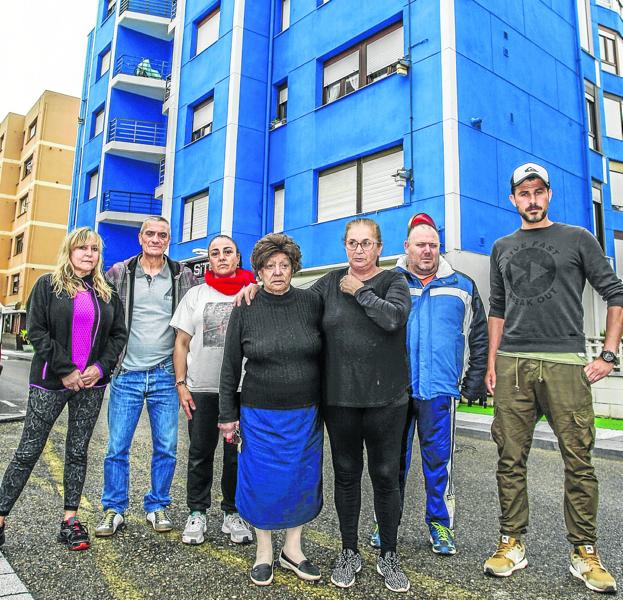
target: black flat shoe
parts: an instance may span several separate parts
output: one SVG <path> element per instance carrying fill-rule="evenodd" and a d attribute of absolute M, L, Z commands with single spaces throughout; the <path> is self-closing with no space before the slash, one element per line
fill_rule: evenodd
<path fill-rule="evenodd" d="M 321 574 L 319 568 L 307 559 L 304 560 L 298 564 L 288 558 L 282 550 L 279 557 L 279 563 L 281 567 L 293 571 L 301 580 L 314 581 L 321 579 Z"/>
<path fill-rule="evenodd" d="M 250 572 L 250 577 L 253 583 L 259 586 L 266 586 L 271 584 L 273 580 L 273 564 L 262 563 L 253 567 Z"/>

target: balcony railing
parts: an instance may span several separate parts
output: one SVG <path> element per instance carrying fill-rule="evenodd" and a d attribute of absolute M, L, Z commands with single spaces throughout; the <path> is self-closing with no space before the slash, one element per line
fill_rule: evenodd
<path fill-rule="evenodd" d="M 116 141 L 159 146 L 166 146 L 166 125 L 153 122 L 116 118 L 111 121 L 109 127 L 108 142 Z"/>
<path fill-rule="evenodd" d="M 165 177 L 165 158 L 160 159 L 159 170 L 159 185 L 163 185 Z"/>
<path fill-rule="evenodd" d="M 123 55 L 116 60 L 113 72 L 113 76 L 120 74 L 124 74 L 131 75 L 153 79 L 158 79 L 163 80 L 170 75 L 171 69 L 171 65 L 169 61 L 132 56 L 127 55 Z"/>
<path fill-rule="evenodd" d="M 155 215 L 161 215 L 162 207 L 162 202 L 150 194 L 133 192 L 109 190 L 103 193 L 102 207 L 102 211 L 111 211 Z"/>
<path fill-rule="evenodd" d="M 172 4 L 171 0 L 121 0 L 120 9 L 120 14 L 129 11 L 160 17 L 171 18 L 172 12 Z"/>
<path fill-rule="evenodd" d="M 177 10 L 177 0 L 172 0 L 171 13 L 171 17 L 173 20 L 176 16 Z"/>
<path fill-rule="evenodd" d="M 165 87 L 164 102 L 165 102 L 169 99 L 171 92 L 171 75 L 169 74 L 166 78 Z"/>
<path fill-rule="evenodd" d="M 586 357 L 589 362 L 598 358 L 603 348 L 604 338 L 599 337 L 597 338 L 586 338 Z M 618 365 L 613 368 L 610 374 L 612 376 L 623 376 L 622 365 Z M 623 349 L 623 343 L 619 344 L 618 353 L 619 360 L 621 360 Z"/>

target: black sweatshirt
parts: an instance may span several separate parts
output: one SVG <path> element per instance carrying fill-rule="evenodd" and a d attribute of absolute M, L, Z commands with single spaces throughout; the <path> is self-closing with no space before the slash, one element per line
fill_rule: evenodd
<path fill-rule="evenodd" d="M 72 361 L 72 333 L 74 300 L 64 292 L 58 297 L 53 290 L 52 275 L 46 274 L 39 278 L 32 291 L 27 304 L 27 332 L 35 352 L 32 360 L 30 374 L 30 384 L 40 386 L 49 390 L 60 390 L 64 389 L 61 379 L 78 368 Z M 127 335 L 121 301 L 113 289 L 110 302 L 106 302 L 93 291 L 90 279 L 85 278 L 85 285 L 91 292 L 96 314 L 91 337 L 92 347 L 87 365 L 100 364 L 104 377 L 98 381 L 97 385 L 107 384 L 118 357 L 127 341 Z"/>
<path fill-rule="evenodd" d="M 584 228 L 555 223 L 548 227 L 517 231 L 495 241 L 490 258 L 490 316 L 505 319 L 500 351 L 512 352 L 585 352 L 585 339 L 583 331 L 583 316 L 582 295 L 586 279 L 610 306 L 623 306 L 623 284 L 612 269 L 595 237 Z"/>
<path fill-rule="evenodd" d="M 349 269 L 339 269 L 324 276 L 311 287 L 323 300 L 324 310 L 322 324 L 325 342 L 325 380 L 324 401 L 331 406 L 367 408 L 401 404 L 408 401 L 409 372 L 406 345 L 406 326 L 411 306 L 409 287 L 401 273 L 384 270 L 368 280 L 353 296 L 342 292 L 339 286 L 340 279 L 347 273 Z"/>
<path fill-rule="evenodd" d="M 322 304 L 317 295 L 308 290 L 292 288 L 283 295 L 272 295 L 261 288 L 250 306 L 244 302 L 232 311 L 227 329 L 221 373 L 219 395 L 219 422 L 227 423 L 239 420 L 239 408 L 236 395 L 241 375 L 243 358 L 247 358 L 240 401 L 243 406 L 278 410 L 307 407 L 319 403 L 321 399 L 321 380 L 322 346 L 321 326 Z"/>

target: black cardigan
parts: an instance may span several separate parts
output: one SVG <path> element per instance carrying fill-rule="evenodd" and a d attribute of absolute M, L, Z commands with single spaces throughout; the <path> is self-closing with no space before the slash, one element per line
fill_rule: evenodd
<path fill-rule="evenodd" d="M 27 304 L 27 332 L 35 352 L 31 365 L 29 384 L 40 386 L 49 390 L 59 390 L 64 389 L 61 379 L 77 369 L 71 358 L 72 348 L 73 299 L 63 292 L 59 297 L 54 293 L 51 275 L 47 274 L 39 278 L 32 291 Z M 85 286 L 91 291 L 96 313 L 92 335 L 92 346 L 87 365 L 99 364 L 103 373 L 103 378 L 98 381 L 96 385 L 102 385 L 108 383 L 117 358 L 127 341 L 127 332 L 124 321 L 123 308 L 118 296 L 114 290 L 110 302 L 106 302 L 97 295 L 89 283 L 90 279 L 85 279 Z"/>

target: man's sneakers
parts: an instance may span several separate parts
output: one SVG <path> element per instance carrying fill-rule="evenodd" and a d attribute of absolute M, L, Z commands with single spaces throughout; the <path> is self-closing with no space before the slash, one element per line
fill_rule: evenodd
<path fill-rule="evenodd" d="M 370 536 L 369 542 L 370 546 L 376 549 L 380 549 L 381 545 L 380 536 L 379 524 L 375 522 L 375 526 L 373 531 Z"/>
<path fill-rule="evenodd" d="M 198 545 L 204 543 L 204 535 L 207 529 L 206 516 L 204 512 L 200 511 L 192 511 L 188 517 L 186 523 L 182 536 L 182 543 L 193 545 Z"/>
<path fill-rule="evenodd" d="M 384 579 L 385 585 L 390 591 L 399 592 L 407 592 L 410 588 L 410 582 L 401 567 L 397 554 L 393 551 L 389 551 L 383 556 L 379 556 L 377 563 L 377 571 Z"/>
<path fill-rule="evenodd" d="M 496 552 L 484 563 L 484 573 L 490 575 L 498 577 L 506 577 L 511 575 L 514 571 L 525 568 L 528 564 L 525 555 L 525 548 L 521 541 L 512 537 L 506 535 L 502 535 L 499 540 Z"/>
<path fill-rule="evenodd" d="M 456 554 L 456 550 L 454 534 L 453 530 L 437 522 L 432 521 L 429 526 L 430 534 L 430 542 L 432 546 L 432 551 L 437 554 L 444 555 L 452 555 Z"/>
<path fill-rule="evenodd" d="M 229 534 L 232 542 L 240 544 L 251 543 L 253 538 L 250 526 L 238 513 L 231 513 L 229 514 L 224 514 L 223 524 L 221 530 L 224 533 Z"/>
<path fill-rule="evenodd" d="M 161 533 L 171 531 L 173 527 L 172 521 L 170 519 L 164 509 L 158 509 L 148 513 L 146 513 L 146 520 L 152 524 L 153 529 L 157 532 Z"/>
<path fill-rule="evenodd" d="M 122 514 L 110 509 L 106 510 L 102 519 L 96 527 L 95 532 L 95 537 L 109 537 L 114 535 L 116 531 L 124 526 L 124 517 Z"/>
<path fill-rule="evenodd" d="M 343 588 L 350 588 L 355 582 L 355 575 L 360 572 L 362 568 L 362 560 L 360 554 L 355 552 L 351 549 L 343 549 L 337 557 L 334 564 L 331 578 L 331 582 L 338 587 Z"/>
<path fill-rule="evenodd" d="M 78 551 L 89 549 L 90 545 L 88 530 L 79 520 L 76 516 L 69 519 L 61 522 L 60 531 L 57 538 L 59 542 L 60 542 L 67 546 L 69 550 Z"/>
<path fill-rule="evenodd" d="M 585 586 L 592 591 L 604 593 L 616 593 L 617 588 L 615 579 L 602 564 L 596 549 L 593 545 L 576 546 L 571 553 L 571 563 L 569 569 L 573 576 L 584 581 Z"/>

